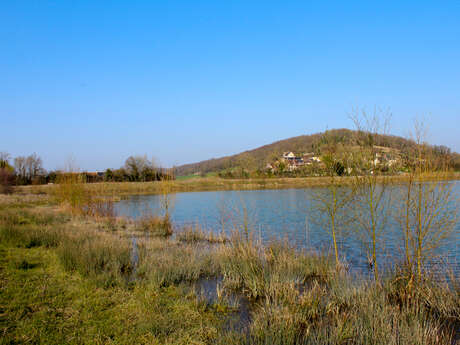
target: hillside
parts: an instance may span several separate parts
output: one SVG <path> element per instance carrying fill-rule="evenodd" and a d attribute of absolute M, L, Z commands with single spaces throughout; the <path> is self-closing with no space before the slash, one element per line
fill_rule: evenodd
<path fill-rule="evenodd" d="M 176 172 L 178 176 L 183 176 L 193 174 L 204 174 L 242 166 L 252 169 L 262 168 L 268 163 L 281 156 L 283 152 L 292 151 L 297 153 L 310 152 L 321 153 L 321 143 L 324 133 L 317 133 L 310 135 L 303 135 L 279 141 L 234 155 L 211 159 L 195 163 L 182 165 L 176 168 Z M 413 141 L 398 136 L 388 135 L 377 135 L 375 145 L 387 147 L 404 152 L 415 145 Z M 336 129 L 328 131 L 328 135 L 344 145 L 357 145 L 355 131 L 347 129 Z M 456 162 L 460 162 L 460 155 L 454 154 Z"/>

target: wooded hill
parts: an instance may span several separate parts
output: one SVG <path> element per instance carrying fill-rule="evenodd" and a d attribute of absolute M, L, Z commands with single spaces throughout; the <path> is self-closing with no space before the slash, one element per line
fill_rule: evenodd
<path fill-rule="evenodd" d="M 234 155 L 211 159 L 195 163 L 182 165 L 176 168 L 176 176 L 184 176 L 194 174 L 202 174 L 240 167 L 252 170 L 259 169 L 263 169 L 267 163 L 271 163 L 282 156 L 283 152 L 291 151 L 297 154 L 308 152 L 313 152 L 318 155 L 321 155 L 321 147 L 324 140 L 325 132 L 308 135 L 303 135 L 279 141 Z M 402 137 L 391 135 L 376 135 L 374 145 L 387 147 L 398 150 L 404 153 L 409 151 L 416 145 L 413 141 Z M 345 146 L 353 146 L 360 145 L 356 138 L 358 137 L 356 131 L 347 129 L 336 129 L 327 131 L 328 140 L 332 140 Z M 442 146 L 432 146 L 436 151 L 451 154 L 457 171 L 460 167 L 460 155 L 456 153 L 451 153 L 449 148 Z"/>

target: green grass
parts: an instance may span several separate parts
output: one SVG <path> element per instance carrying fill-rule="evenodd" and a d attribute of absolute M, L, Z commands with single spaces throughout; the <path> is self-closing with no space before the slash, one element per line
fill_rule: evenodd
<path fill-rule="evenodd" d="M 62 231 L 57 249 L 44 242 L 28 247 L 28 237 L 19 237 L 12 241 L 13 236 L 0 238 L 0 331 L 2 335 L 0 344 L 26 343 L 63 344 L 99 344 L 103 343 L 124 344 L 130 343 L 149 344 L 184 344 L 188 343 L 205 344 L 216 337 L 221 321 L 205 303 L 200 302 L 189 287 L 171 285 L 161 288 L 148 282 L 135 284 L 106 284 L 107 275 L 122 276 L 121 264 L 129 261 L 128 241 L 105 233 L 93 233 L 71 226 Z M 8 223 L 15 229 L 14 235 L 31 230 L 37 231 L 43 226 L 41 219 L 36 224 L 33 217 L 23 216 L 28 222 Z M 20 220 L 15 209 L 6 219 Z M 1 222 L 1 231 L 5 229 L 6 221 Z M 60 226 L 70 226 L 61 222 Z"/>
<path fill-rule="evenodd" d="M 210 310 L 185 289 L 173 286 L 160 289 L 149 286 L 137 286 L 131 291 L 120 288 L 103 289 L 78 274 L 71 274 L 64 270 L 55 254 L 43 248 L 25 249 L 20 248 L 12 249 L 2 248 L 1 292 L 0 299 L 1 312 L 0 317 L 1 344 L 23 343 L 64 344 L 99 344 L 103 343 L 120 344 L 184 344 L 188 343 L 205 344 L 210 339 L 215 339 L 219 322 Z M 34 264 L 33 268 L 12 267 L 6 263 L 20 259 Z"/>
<path fill-rule="evenodd" d="M 354 278 L 336 269 L 334 260 L 324 255 L 299 251 L 283 242 L 275 242 L 265 245 L 237 233 L 225 241 L 211 241 L 202 229 L 189 229 L 172 236 L 157 236 L 133 223 L 117 221 L 106 227 L 104 219 L 72 216 L 41 206 L 1 208 L 0 214 L 0 344 L 28 343 L 63 344 L 349 344 L 452 344 L 455 329 L 460 323 L 460 293 L 458 281 L 454 279 L 449 286 L 427 279 L 417 284 L 406 279 L 403 271 L 390 275 L 379 284 Z M 243 331 L 233 331 L 224 327 L 239 306 L 224 297 L 233 295 L 250 302 L 250 319 Z M 217 278 L 216 300 L 206 300 L 195 293 L 195 282 Z M 137 236 L 138 263 L 133 261 L 131 236 Z"/>
<path fill-rule="evenodd" d="M 97 233 L 89 231 L 82 231 L 75 235 L 69 231 L 61 238 L 61 242 L 57 250 L 57 254 L 64 269 L 70 272 L 78 272 L 83 276 L 88 276 L 99 282 L 102 286 L 106 287 L 122 285 L 124 281 L 123 277 L 128 277 L 133 269 L 131 261 L 131 248 L 128 241 L 115 238 L 109 235 Z"/>
<path fill-rule="evenodd" d="M 185 180 L 197 178 L 201 178 L 201 176 L 196 174 L 188 174 L 190 175 L 178 176 L 177 175 L 176 180 L 180 181 Z"/>

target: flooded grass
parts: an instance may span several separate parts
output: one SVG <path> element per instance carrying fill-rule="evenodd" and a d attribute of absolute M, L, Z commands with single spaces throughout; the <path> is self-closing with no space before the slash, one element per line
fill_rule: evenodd
<path fill-rule="evenodd" d="M 226 291 L 223 287 L 223 280 L 222 276 L 217 278 L 205 278 L 197 280 L 194 284 L 195 292 L 198 298 L 206 302 L 207 305 L 225 313 L 224 319 L 224 323 L 222 326 L 222 330 L 236 332 L 248 336 L 251 322 L 251 314 L 254 307 L 246 296 L 242 293 Z"/>
<path fill-rule="evenodd" d="M 70 216 L 50 206 L 37 210 L 36 206 L 6 208 L 0 209 L 0 330 L 3 343 L 46 343 L 51 344 L 74 343 L 220 344 L 454 344 L 459 340 L 460 294 L 458 278 L 451 276 L 449 285 L 427 278 L 419 282 L 410 281 L 403 270 L 394 272 L 378 283 L 365 279 L 359 279 L 338 268 L 328 255 L 297 250 L 286 242 L 274 241 L 264 245 L 250 236 L 235 233 L 224 241 L 212 239 L 201 229 L 184 229 L 173 236 L 157 236 L 134 222 L 114 220 L 108 228 L 106 219 Z"/>

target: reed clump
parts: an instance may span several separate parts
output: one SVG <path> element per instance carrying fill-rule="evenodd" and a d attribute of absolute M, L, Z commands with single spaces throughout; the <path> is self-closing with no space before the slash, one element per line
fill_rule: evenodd
<path fill-rule="evenodd" d="M 225 286 L 231 289 L 240 290 L 249 298 L 255 300 L 262 298 L 268 298 L 277 294 L 279 288 L 284 289 L 286 285 L 297 287 L 301 289 L 314 281 L 325 282 L 334 271 L 334 266 L 329 257 L 312 253 L 304 253 L 296 250 L 286 242 L 274 241 L 265 246 L 251 238 L 247 240 L 245 235 L 235 234 L 228 246 L 220 247 L 220 257 Z"/>
<path fill-rule="evenodd" d="M 171 240 L 159 238 L 154 238 L 139 242 L 139 262 L 137 270 L 138 277 L 144 281 L 148 281 L 156 286 L 168 286 L 177 284 L 194 282 L 202 278 L 212 277 L 218 275 L 220 270 L 219 262 L 215 257 L 215 250 L 193 244 L 184 244 Z"/>
<path fill-rule="evenodd" d="M 197 223 L 195 226 L 191 225 L 185 226 L 181 229 L 176 232 L 176 239 L 181 242 L 192 243 L 204 242 L 213 243 L 226 243 L 229 239 L 222 233 L 217 235 L 212 232 L 207 232 L 202 229 Z"/>
<path fill-rule="evenodd" d="M 128 277 L 134 268 L 131 259 L 131 244 L 125 239 L 116 237 L 109 234 L 100 233 L 95 231 L 80 231 L 76 233 L 68 231 L 62 238 L 61 242 L 57 250 L 57 254 L 63 266 L 67 271 L 80 273 L 83 276 L 93 278 L 99 282 L 105 287 L 119 285 L 123 283 L 123 277 Z"/>
<path fill-rule="evenodd" d="M 393 303 L 389 295 L 391 291 L 389 286 L 380 286 L 374 283 L 364 282 L 357 283 L 350 280 L 350 277 L 340 277 L 326 285 L 316 283 L 298 295 L 293 288 L 289 295 L 285 294 L 283 298 L 275 298 L 267 300 L 261 306 L 260 310 L 253 314 L 254 319 L 251 325 L 249 344 L 386 344 L 450 344 L 455 336 L 455 329 L 447 319 L 436 314 L 427 307 L 423 300 L 415 300 L 403 306 Z M 458 312 L 458 307 L 450 303 L 449 314 Z"/>
<path fill-rule="evenodd" d="M 144 215 L 136 221 L 136 229 L 149 234 L 153 236 L 160 237 L 170 237 L 173 233 L 173 227 L 169 217 L 162 217 L 154 215 Z"/>

